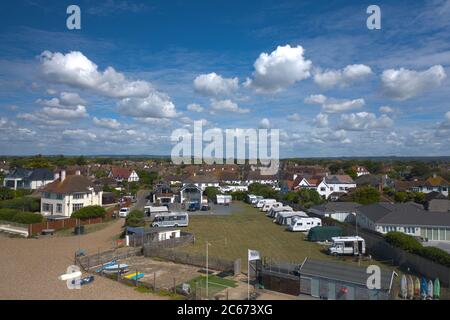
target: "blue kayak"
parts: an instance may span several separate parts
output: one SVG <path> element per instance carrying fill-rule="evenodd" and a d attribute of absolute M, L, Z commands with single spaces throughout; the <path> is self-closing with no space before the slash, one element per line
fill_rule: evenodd
<path fill-rule="evenodd" d="M 426 278 L 422 277 L 421 282 L 420 290 L 422 299 L 426 299 L 428 292 L 428 284 Z"/>
<path fill-rule="evenodd" d="M 94 276 L 92 275 L 85 277 L 81 279 L 75 280 L 72 281 L 72 284 L 77 285 L 83 285 L 88 284 L 94 281 Z"/>

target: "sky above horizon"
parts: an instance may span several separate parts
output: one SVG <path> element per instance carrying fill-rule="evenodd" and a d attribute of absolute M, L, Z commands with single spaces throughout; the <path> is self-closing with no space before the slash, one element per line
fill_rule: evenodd
<path fill-rule="evenodd" d="M 280 130 L 280 157 L 398 156 L 450 156 L 450 0 L 408 1 L 135 1 L 128 0 L 82 1 L 75 2 L 27 0 L 0 2 L 0 155 L 58 154 L 134 154 L 169 155 L 173 145 L 169 139 L 174 130 L 184 128 L 191 131 L 194 121 L 202 121 L 204 129 L 264 128 Z M 68 30 L 66 9 L 71 3 L 81 7 L 81 30 Z M 366 7 L 376 3 L 381 9 L 381 30 L 368 30 Z"/>

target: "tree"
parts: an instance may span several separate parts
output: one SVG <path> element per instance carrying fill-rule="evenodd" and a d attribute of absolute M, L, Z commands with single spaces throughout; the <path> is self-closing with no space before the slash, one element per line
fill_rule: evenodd
<path fill-rule="evenodd" d="M 125 225 L 131 227 L 141 227 L 145 226 L 145 223 L 144 214 L 142 211 L 138 210 L 132 210 L 128 215 L 125 220 Z"/>
<path fill-rule="evenodd" d="M 14 190 L 4 187 L 0 187 L 0 200 L 6 200 L 13 199 L 15 195 L 14 194 Z"/>
<path fill-rule="evenodd" d="M 364 186 L 359 188 L 358 188 L 352 193 L 351 197 L 353 201 L 364 205 L 379 202 L 380 198 L 380 192 L 376 189 L 370 186 Z"/>
<path fill-rule="evenodd" d="M 154 181 L 158 179 L 158 173 L 156 172 L 150 172 L 143 170 L 139 171 L 137 173 L 139 177 L 139 181 L 142 185 L 146 185 L 149 186 L 153 185 Z"/>
<path fill-rule="evenodd" d="M 394 196 L 394 198 L 395 202 L 399 202 L 402 203 L 408 201 L 409 197 L 407 193 L 405 192 L 396 192 Z"/>
<path fill-rule="evenodd" d="M 310 208 L 311 206 L 320 204 L 324 201 L 320 195 L 316 190 L 308 189 L 302 189 L 298 192 L 299 198 L 298 203 L 302 206 L 306 208 Z"/>
<path fill-rule="evenodd" d="M 430 174 L 431 171 L 428 165 L 425 163 L 419 162 L 421 163 L 418 163 L 414 166 L 412 167 L 411 172 L 411 176 L 415 176 L 424 177 Z"/>
<path fill-rule="evenodd" d="M 352 178 L 352 179 L 356 179 L 358 176 L 357 177 L 357 172 L 352 168 L 349 169 L 344 172 Z"/>
<path fill-rule="evenodd" d="M 248 188 L 248 192 L 252 194 L 262 196 L 266 198 L 280 199 L 281 196 L 280 196 L 279 192 L 273 189 L 272 186 L 258 183 L 252 183 L 254 184 L 250 184 Z"/>
<path fill-rule="evenodd" d="M 221 193 L 220 192 L 219 189 L 214 187 L 206 187 L 203 193 L 209 200 L 214 202 L 216 200 L 216 196 Z"/>
<path fill-rule="evenodd" d="M 293 191 L 289 191 L 283 196 L 283 200 L 284 200 L 290 203 L 294 203 L 297 204 L 300 198 L 298 192 Z"/>

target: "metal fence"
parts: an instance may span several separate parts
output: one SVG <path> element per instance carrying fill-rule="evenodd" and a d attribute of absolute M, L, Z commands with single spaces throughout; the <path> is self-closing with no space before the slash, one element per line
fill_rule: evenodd
<path fill-rule="evenodd" d="M 134 256 L 141 255 L 142 253 L 142 248 L 126 248 L 119 250 L 111 250 L 100 252 L 100 251 L 96 254 L 89 255 L 87 256 L 75 257 L 76 263 L 82 267 L 86 271 L 90 271 L 93 269 L 103 265 L 113 260 L 117 260 L 124 259 Z"/>
<path fill-rule="evenodd" d="M 171 248 L 179 246 L 182 246 L 194 243 L 195 239 L 194 235 L 190 233 L 185 232 L 181 232 L 179 238 L 175 238 L 159 241 L 153 239 L 153 235 L 149 234 L 135 234 L 129 236 L 129 246 L 135 247 L 144 246 L 150 248 L 156 248 L 160 247 L 165 248 Z"/>

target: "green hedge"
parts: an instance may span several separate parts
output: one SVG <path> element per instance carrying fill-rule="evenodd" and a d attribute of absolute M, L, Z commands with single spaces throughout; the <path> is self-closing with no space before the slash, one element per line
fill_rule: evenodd
<path fill-rule="evenodd" d="M 36 212 L 40 211 L 40 199 L 32 197 L 20 197 L 22 198 L 17 198 L 9 200 L 0 201 L 0 209 L 3 208 L 15 209 L 18 210 L 32 212 Z"/>
<path fill-rule="evenodd" d="M 43 221 L 43 216 L 39 214 L 37 214 L 30 212 L 23 212 L 18 210 L 12 209 L 0 209 L 0 220 L 11 222 L 14 222 L 24 224 L 29 224 L 38 223 Z"/>
<path fill-rule="evenodd" d="M 71 217 L 84 220 L 92 218 L 97 218 L 99 217 L 104 218 L 106 213 L 105 209 L 103 207 L 99 206 L 88 206 L 80 209 L 73 213 L 72 213 Z"/>
<path fill-rule="evenodd" d="M 132 210 L 128 215 L 125 220 L 125 225 L 131 227 L 141 227 L 145 225 L 144 213 L 142 211 L 138 210 Z"/>
<path fill-rule="evenodd" d="M 417 240 L 413 237 L 399 232 L 390 232 L 385 235 L 386 241 L 392 245 L 400 248 L 408 252 L 413 253 L 445 266 L 450 267 L 450 254 L 445 251 L 435 247 L 425 247 Z"/>

